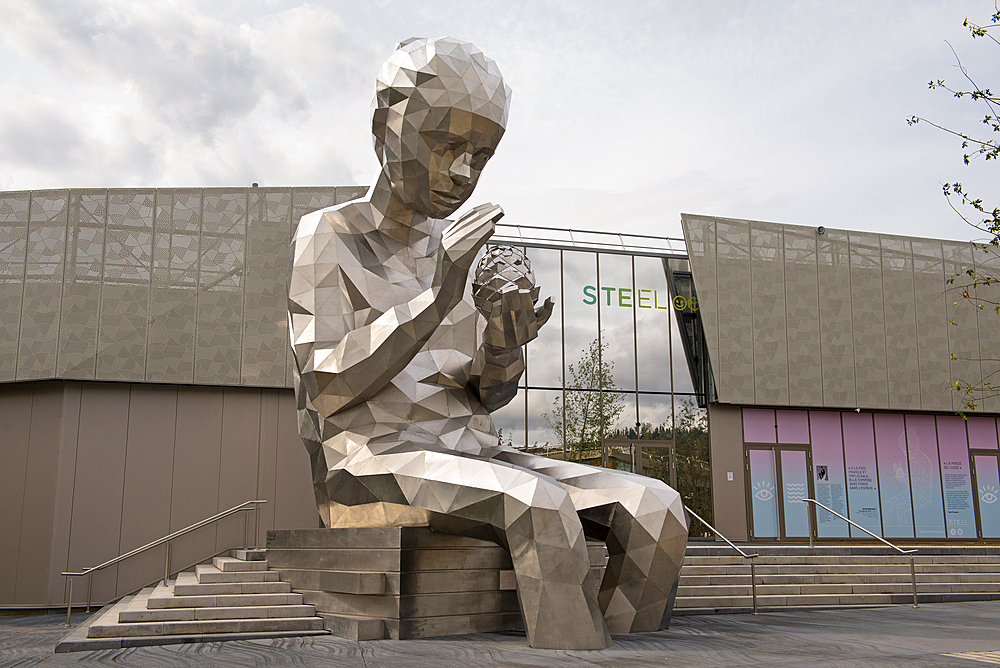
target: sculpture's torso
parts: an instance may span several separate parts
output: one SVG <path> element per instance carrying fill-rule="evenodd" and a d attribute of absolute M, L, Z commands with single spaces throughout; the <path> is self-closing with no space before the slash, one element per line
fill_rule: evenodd
<path fill-rule="evenodd" d="M 368 400 L 325 417 L 319 426 L 322 442 L 346 455 L 359 446 L 374 447 L 406 442 L 433 448 L 445 447 L 473 454 L 497 444 L 491 418 L 469 385 L 473 362 L 482 339 L 485 322 L 467 293 L 402 371 Z M 339 341 L 347 332 L 371 324 L 382 314 L 419 296 L 432 287 L 442 231 L 451 223 L 446 220 L 429 220 L 410 231 L 407 244 L 386 234 L 372 225 L 380 216 L 367 201 L 356 201 L 309 215 L 319 217 L 309 243 L 329 245 L 324 252 L 335 264 L 328 286 L 316 287 L 316 300 L 332 302 L 340 300 L 346 303 L 339 318 L 317 318 L 315 336 L 318 348 Z M 299 228 L 295 244 L 308 241 Z"/>

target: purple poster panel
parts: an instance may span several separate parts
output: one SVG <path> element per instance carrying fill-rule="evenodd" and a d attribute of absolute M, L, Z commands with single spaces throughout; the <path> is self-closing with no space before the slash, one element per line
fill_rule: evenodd
<path fill-rule="evenodd" d="M 770 409 L 754 409 L 744 408 L 742 411 L 743 417 L 744 441 L 750 443 L 776 443 L 775 411 Z"/>
<path fill-rule="evenodd" d="M 960 416 L 937 416 L 937 427 L 948 537 L 958 539 L 973 539 L 977 537 L 970 465 L 965 421 Z"/>
<path fill-rule="evenodd" d="M 998 446 L 996 423 L 995 418 L 977 417 L 967 417 L 967 426 L 969 445 L 970 449 L 991 449 L 996 450 Z"/>
<path fill-rule="evenodd" d="M 938 457 L 936 427 L 934 415 L 907 415 L 905 419 L 911 489 L 916 538 L 946 538 L 940 471 Z"/>
<path fill-rule="evenodd" d="M 812 443 L 814 490 L 816 500 L 841 515 L 848 516 L 844 462 L 843 437 L 841 426 L 841 413 L 832 411 L 810 411 L 809 416 L 812 434 Z M 816 509 L 817 535 L 822 538 L 832 537 L 841 538 L 849 537 L 849 524 L 822 509 Z"/>
<path fill-rule="evenodd" d="M 758 538 L 766 537 L 771 538 L 778 536 L 777 495 L 774 459 L 774 454 L 772 450 L 750 449 L 749 454 L 751 490 L 752 498 L 753 537 Z"/>
<path fill-rule="evenodd" d="M 786 410 L 776 410 L 777 442 L 781 444 L 809 444 L 810 439 L 808 413 L 804 411 Z"/>
<path fill-rule="evenodd" d="M 807 461 L 806 452 L 799 450 L 784 450 L 780 452 L 782 476 L 783 514 L 785 537 L 809 537 L 809 510 L 808 505 L 804 500 L 808 494 L 808 484 Z"/>
<path fill-rule="evenodd" d="M 998 470 L 998 457 L 994 455 L 974 457 L 978 484 L 980 520 L 983 538 L 1000 538 L 1000 470 Z"/>
<path fill-rule="evenodd" d="M 914 538 L 910 485 L 910 476 L 903 414 L 874 414 L 874 422 L 882 516 L 883 536 L 893 538 Z"/>
<path fill-rule="evenodd" d="M 881 536 L 882 530 L 872 413 L 843 412 L 842 421 L 850 519 L 875 534 Z M 863 531 L 851 527 L 851 537 L 868 537 Z"/>

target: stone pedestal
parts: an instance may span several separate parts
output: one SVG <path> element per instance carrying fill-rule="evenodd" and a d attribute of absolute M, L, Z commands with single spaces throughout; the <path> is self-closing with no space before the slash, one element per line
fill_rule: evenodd
<path fill-rule="evenodd" d="M 438 533 L 427 527 L 390 527 L 384 528 L 312 529 L 269 531 L 267 538 L 267 562 L 324 618 L 327 629 L 338 636 L 354 639 L 399 639 L 523 629 L 511 560 L 507 551 L 493 542 Z M 604 543 L 589 543 L 592 567 L 591 585 L 598 589 L 607 558 Z"/>

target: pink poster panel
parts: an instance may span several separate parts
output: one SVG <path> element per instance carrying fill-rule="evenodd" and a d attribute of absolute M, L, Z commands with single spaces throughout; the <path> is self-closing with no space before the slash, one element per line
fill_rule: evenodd
<path fill-rule="evenodd" d="M 903 538 L 910 538 L 914 537 L 910 485 L 910 477 L 903 414 L 880 414 L 874 416 L 880 494 L 884 537 Z"/>
<path fill-rule="evenodd" d="M 936 425 L 934 416 L 909 414 L 905 416 L 906 432 L 915 532 L 917 538 L 946 538 L 940 471 L 938 456 Z"/>
<path fill-rule="evenodd" d="M 777 440 L 778 444 L 809 444 L 810 438 L 808 412 L 793 410 L 776 410 Z"/>
<path fill-rule="evenodd" d="M 775 411 L 771 409 L 758 409 L 744 408 L 742 411 L 743 417 L 744 441 L 750 443 L 776 443 Z"/>
<path fill-rule="evenodd" d="M 995 450 L 998 448 L 997 427 L 995 418 L 991 418 L 975 416 L 969 416 L 967 419 L 967 428 L 969 443 L 969 447 L 973 449 L 991 449 Z"/>
<path fill-rule="evenodd" d="M 850 519 L 878 536 L 882 535 L 881 516 L 872 413 L 843 412 L 842 417 Z M 851 537 L 868 537 L 863 531 L 851 527 Z"/>
<path fill-rule="evenodd" d="M 814 489 L 816 500 L 841 515 L 848 516 L 843 444 L 840 413 L 831 411 L 810 411 L 809 418 L 812 435 L 812 446 Z M 849 538 L 849 524 L 822 509 L 816 508 L 817 535 L 822 538 L 835 537 Z"/>
<path fill-rule="evenodd" d="M 936 417 L 948 537 L 956 539 L 973 539 L 977 538 L 973 493 L 966 427 L 965 421 L 960 416 L 938 416 Z"/>

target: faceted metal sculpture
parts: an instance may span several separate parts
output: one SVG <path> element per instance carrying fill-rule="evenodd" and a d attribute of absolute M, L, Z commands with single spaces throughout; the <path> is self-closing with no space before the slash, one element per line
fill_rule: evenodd
<path fill-rule="evenodd" d="M 552 313 L 551 299 L 535 309 L 536 286 L 502 250 L 491 253 L 477 282 L 478 311 L 468 294 L 470 268 L 503 213 L 497 205 L 478 205 L 454 223 L 445 219 L 467 201 L 505 129 L 510 92 L 494 62 L 469 43 L 445 38 L 408 40 L 400 45 L 380 71 L 372 113 L 374 144 L 383 168 L 366 197 L 303 216 L 293 239 L 289 294 L 289 323 L 295 360 L 299 431 L 311 457 L 317 506 L 327 527 L 429 525 L 440 531 L 492 537 L 510 549 L 530 645 L 544 648 L 597 649 L 611 645 L 609 632 L 650 631 L 660 628 L 668 596 L 679 570 L 687 535 L 686 516 L 678 494 L 658 480 L 579 464 L 550 460 L 500 446 L 489 413 L 510 401 L 524 367 L 521 351 Z M 598 600 L 583 587 L 589 568 L 584 532 L 606 541 L 610 559 Z"/>

